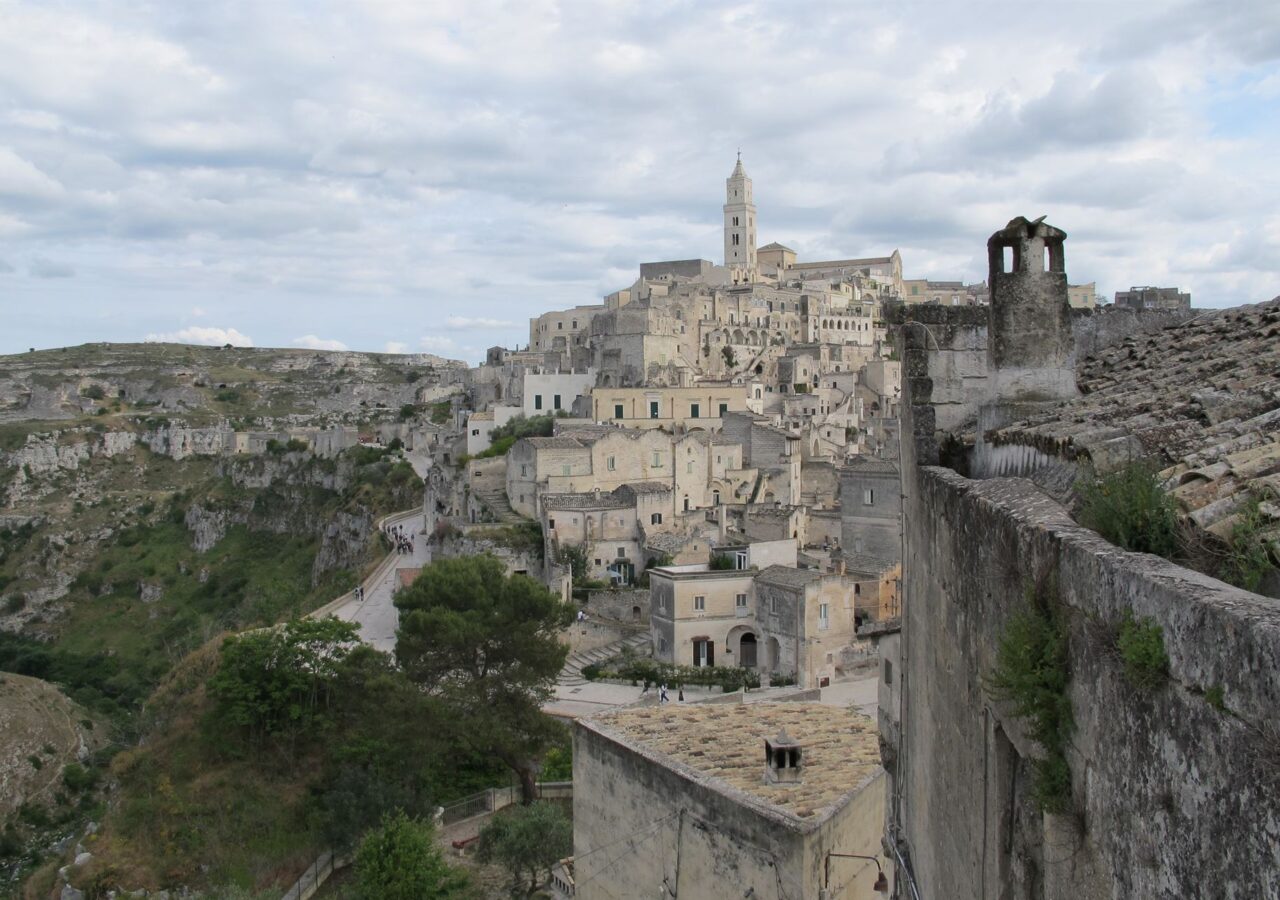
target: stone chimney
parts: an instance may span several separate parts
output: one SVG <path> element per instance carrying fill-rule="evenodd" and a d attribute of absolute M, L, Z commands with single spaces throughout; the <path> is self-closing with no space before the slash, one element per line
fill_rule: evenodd
<path fill-rule="evenodd" d="M 1065 269 L 1064 244 L 1066 233 L 1044 222 L 1044 216 L 1032 222 L 1020 216 L 992 235 L 988 242 L 991 301 L 988 353 L 989 370 L 994 380 L 992 398 L 996 403 L 1053 402 L 1078 396 L 1075 378 L 1075 348 Z M 1011 264 L 1006 272 L 1005 251 L 1010 251 Z"/>
<path fill-rule="evenodd" d="M 803 754 L 801 744 L 789 737 L 784 727 L 774 739 L 765 739 L 766 761 L 764 777 L 765 784 L 798 783 L 802 782 L 803 766 Z"/>

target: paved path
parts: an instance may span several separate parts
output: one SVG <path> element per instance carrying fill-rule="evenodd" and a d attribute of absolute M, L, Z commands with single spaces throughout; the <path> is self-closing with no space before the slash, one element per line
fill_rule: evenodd
<path fill-rule="evenodd" d="M 420 512 L 401 518 L 391 517 L 393 522 L 400 525 L 406 533 L 416 535 L 413 554 L 390 554 L 364 582 L 365 596 L 362 602 L 349 595 L 346 601 L 329 612 L 343 620 L 355 622 L 359 625 L 361 638 L 378 650 L 390 653 L 394 652 L 399 615 L 393 604 L 393 592 L 398 580 L 396 570 L 402 568 L 413 568 L 425 566 L 430 562 L 431 552 L 425 536 L 419 533 L 423 529 L 424 517 Z"/>

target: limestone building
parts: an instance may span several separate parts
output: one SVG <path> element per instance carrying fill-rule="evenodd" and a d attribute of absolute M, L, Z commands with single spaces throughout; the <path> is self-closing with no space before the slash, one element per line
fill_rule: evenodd
<path fill-rule="evenodd" d="M 874 724 L 858 714 L 808 703 L 763 703 L 747 705 L 677 704 L 626 710 L 576 722 L 574 730 L 574 842 L 573 879 L 578 900 L 651 897 L 777 897 L 861 900 L 889 891 L 888 863 L 879 845 L 885 798 Z"/>

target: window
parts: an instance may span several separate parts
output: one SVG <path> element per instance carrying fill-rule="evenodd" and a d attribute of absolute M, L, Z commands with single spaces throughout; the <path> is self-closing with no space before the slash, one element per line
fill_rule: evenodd
<path fill-rule="evenodd" d="M 602 565 L 602 560 L 598 558 L 597 557 L 594 561 L 594 565 L 598 567 Z"/>
<path fill-rule="evenodd" d="M 776 596 L 771 596 L 769 603 L 771 613 L 777 613 L 777 603 Z"/>
<path fill-rule="evenodd" d="M 687 461 L 687 474 L 693 474 L 694 470 L 694 461 Z"/>
<path fill-rule="evenodd" d="M 562 321 L 557 323 L 557 329 L 559 330 L 563 330 L 563 323 Z"/>
<path fill-rule="evenodd" d="M 626 558 L 626 551 L 624 547 L 619 547 L 616 552 L 617 558 Z"/>
<path fill-rule="evenodd" d="M 892 662 L 887 659 L 883 660 L 884 667 L 883 682 L 886 684 L 893 684 L 893 675 Z"/>
<path fill-rule="evenodd" d="M 541 410 L 543 407 L 543 402 L 542 395 L 538 394 L 534 398 L 534 404 L 536 410 Z"/>
<path fill-rule="evenodd" d="M 555 527 L 555 522 L 554 518 L 548 518 L 548 527 L 550 530 L 554 530 L 556 526 Z"/>
<path fill-rule="evenodd" d="M 723 464 L 722 463 L 722 456 L 718 455 L 717 454 L 716 461 L 717 465 Z"/>
<path fill-rule="evenodd" d="M 660 653 L 665 653 L 667 649 L 667 642 L 665 637 L 659 636 L 659 649 Z"/>
<path fill-rule="evenodd" d="M 616 460 L 614 456 L 608 456 L 606 462 L 608 472 L 609 471 L 614 471 L 616 468 Z"/>
<path fill-rule="evenodd" d="M 652 457 L 652 467 L 659 468 L 663 466 L 661 452 L 655 451 Z"/>
<path fill-rule="evenodd" d="M 614 419 L 620 419 L 624 418 L 624 408 L 622 404 L 614 404 Z"/>
<path fill-rule="evenodd" d="M 571 465 L 566 464 L 562 466 L 562 476 L 569 476 L 571 473 Z"/>
<path fill-rule="evenodd" d="M 855 596 L 859 596 L 861 592 L 861 585 L 856 583 L 855 582 L 854 588 L 854 592 Z"/>
<path fill-rule="evenodd" d="M 527 477 L 527 465 L 522 464 L 520 468 L 520 473 L 521 477 Z"/>
<path fill-rule="evenodd" d="M 819 604 L 819 628 L 824 630 L 829 627 L 829 604 L 825 603 Z"/>
<path fill-rule="evenodd" d="M 690 403 L 690 418 L 696 419 L 700 417 L 700 404 L 696 403 Z"/>
<path fill-rule="evenodd" d="M 651 419 L 655 419 L 659 418 L 659 401 L 650 401 L 649 407 L 650 417 Z"/>
<path fill-rule="evenodd" d="M 713 493 L 713 505 L 718 506 L 720 505 L 721 499 L 720 492 L 716 489 Z"/>
<path fill-rule="evenodd" d="M 478 435 L 479 435 L 480 432 L 478 428 L 476 429 L 472 429 L 471 433 L 473 436 Z"/>
<path fill-rule="evenodd" d="M 874 489 L 869 488 L 864 490 L 864 496 L 863 503 L 868 506 L 874 505 Z"/>
<path fill-rule="evenodd" d="M 572 326 L 571 327 L 576 330 L 578 328 L 578 324 L 577 320 L 573 320 L 572 322 Z"/>
<path fill-rule="evenodd" d="M 732 234 L 732 246 L 738 246 L 740 242 L 738 234 Z"/>
<path fill-rule="evenodd" d="M 561 409 L 561 395 L 555 394 L 553 397 L 553 407 L 556 411 Z"/>
<path fill-rule="evenodd" d="M 741 594 L 737 594 L 735 600 L 735 612 L 736 616 L 741 617 L 748 615 L 747 600 L 747 595 L 743 593 Z"/>
<path fill-rule="evenodd" d="M 665 613 L 667 609 L 666 604 L 666 598 L 664 594 L 659 594 L 657 601 L 657 605 L 660 612 Z M 601 561 L 598 560 L 596 562 L 598 566 Z"/>
<path fill-rule="evenodd" d="M 694 611 L 705 611 L 705 596 L 694 596 Z"/>
<path fill-rule="evenodd" d="M 733 227 L 737 227 L 739 224 L 739 218 L 738 216 L 734 216 L 732 220 Z"/>
<path fill-rule="evenodd" d="M 651 515 L 651 524 L 654 525 L 662 524 L 662 513 L 655 513 Z"/>
<path fill-rule="evenodd" d="M 718 412 L 720 417 L 722 417 L 727 413 L 728 409 L 728 403 L 720 403 L 718 407 Z M 757 388 L 757 397 L 759 396 L 759 392 Z"/>

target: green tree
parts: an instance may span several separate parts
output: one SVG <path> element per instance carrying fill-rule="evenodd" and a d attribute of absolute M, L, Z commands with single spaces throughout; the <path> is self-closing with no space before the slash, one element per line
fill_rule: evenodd
<path fill-rule="evenodd" d="M 343 663 L 358 644 L 358 628 L 353 624 L 332 618 L 295 620 L 279 628 L 263 629 L 228 638 L 221 647 L 219 669 L 209 681 L 209 692 L 215 703 L 211 711 L 212 725 L 241 730 L 259 747 L 270 738 L 286 738 L 292 746 L 300 735 L 320 731 L 330 723 L 330 701 Z"/>
<path fill-rule="evenodd" d="M 447 864 L 433 839 L 433 830 L 428 823 L 409 818 L 401 811 L 384 818 L 380 827 L 369 832 L 362 840 L 355 856 L 356 892 L 360 900 L 433 900 L 463 896 L 467 886 L 465 875 Z"/>
<path fill-rule="evenodd" d="M 394 599 L 401 616 L 395 656 L 407 675 L 442 703 L 457 724 L 457 729 L 474 748 L 498 758 L 519 776 L 526 804 L 536 796 L 537 758 L 561 733 L 563 728 L 540 711 L 568 654 L 559 633 L 573 621 L 574 609 L 533 579 L 523 575 L 506 576 L 504 565 L 491 555 L 437 560 Z"/>
<path fill-rule="evenodd" d="M 500 864 L 511 874 L 513 896 L 531 896 L 548 880 L 551 866 L 572 852 L 572 825 L 560 808 L 552 803 L 541 802 L 515 808 L 494 817 L 481 831 L 477 855 L 481 862 Z"/>

